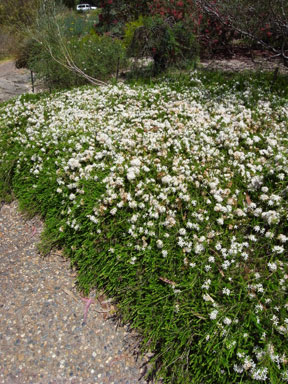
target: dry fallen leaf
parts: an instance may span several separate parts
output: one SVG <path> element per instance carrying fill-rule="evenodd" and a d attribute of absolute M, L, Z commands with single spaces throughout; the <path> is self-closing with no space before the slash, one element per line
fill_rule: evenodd
<path fill-rule="evenodd" d="M 166 278 L 160 277 L 159 278 L 160 280 L 164 282 L 174 286 L 178 284 Z"/>
<path fill-rule="evenodd" d="M 219 272 L 223 278 L 225 276 L 224 272 L 220 269 L 219 268 Z"/>
<path fill-rule="evenodd" d="M 250 206 L 252 202 L 250 197 L 246 192 L 246 201 L 248 205 L 249 206 Z"/>

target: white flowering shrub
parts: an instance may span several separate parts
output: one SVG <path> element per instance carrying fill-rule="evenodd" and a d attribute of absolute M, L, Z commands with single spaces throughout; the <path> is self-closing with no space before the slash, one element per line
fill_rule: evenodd
<path fill-rule="evenodd" d="M 150 349 L 154 354 L 152 360 L 157 375 L 172 383 L 252 383 L 256 381 L 280 383 L 288 380 L 287 360 L 288 308 L 287 289 L 288 277 L 287 258 L 288 230 L 288 149 L 287 120 L 288 104 L 285 98 L 245 83 L 205 85 L 204 75 L 192 73 L 189 78 L 175 81 L 163 80 L 152 86 L 109 86 L 97 89 L 80 89 L 35 99 L 19 98 L 1 108 L 0 135 L 2 190 L 9 181 L 20 203 L 32 212 L 40 212 L 46 220 L 46 230 L 43 240 L 44 245 L 63 247 L 79 271 L 78 278 L 79 287 L 86 293 L 93 287 L 103 288 L 117 301 L 120 314 L 141 333 L 143 351 Z"/>

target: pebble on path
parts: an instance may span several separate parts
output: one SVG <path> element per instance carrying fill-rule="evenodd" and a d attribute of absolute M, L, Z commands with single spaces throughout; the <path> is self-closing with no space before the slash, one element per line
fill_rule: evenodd
<path fill-rule="evenodd" d="M 75 287 L 75 273 L 71 270 L 69 262 L 59 255 L 43 258 L 38 254 L 36 245 L 42 228 L 42 222 L 38 217 L 28 221 L 18 211 L 17 201 L 9 205 L 3 205 L 0 211 L 0 372 L 0 384 L 81 384 L 144 384 L 141 367 L 144 360 L 136 362 L 131 349 L 127 350 L 125 341 L 131 337 L 126 328 L 117 328 L 111 320 L 105 318 L 111 303 L 102 306 L 96 299 L 89 307 L 86 323 L 83 322 L 85 304 Z"/>

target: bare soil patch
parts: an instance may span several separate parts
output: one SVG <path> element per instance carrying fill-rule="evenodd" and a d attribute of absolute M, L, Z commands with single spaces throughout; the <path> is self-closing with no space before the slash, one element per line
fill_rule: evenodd
<path fill-rule="evenodd" d="M 32 92 L 30 76 L 30 71 L 26 69 L 18 69 L 16 68 L 13 60 L 11 60 L 0 63 L 0 102 L 5 101 L 13 97 L 21 94 L 26 93 Z"/>
<path fill-rule="evenodd" d="M 201 60 L 201 67 L 212 70 L 216 70 L 234 72 L 248 71 L 273 72 L 278 68 L 279 73 L 284 74 L 288 74 L 288 67 L 285 67 L 282 61 L 278 58 L 273 58 L 271 54 L 267 52 L 259 51 L 254 51 L 249 54 L 236 54 L 230 58 L 218 56 L 215 56 L 215 58 Z"/>

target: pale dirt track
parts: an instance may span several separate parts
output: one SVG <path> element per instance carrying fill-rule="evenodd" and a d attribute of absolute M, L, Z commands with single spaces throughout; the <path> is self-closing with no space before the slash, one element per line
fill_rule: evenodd
<path fill-rule="evenodd" d="M 0 64 L 0 102 L 6 101 L 15 96 L 20 95 L 24 93 L 28 93 L 32 92 L 30 75 L 30 71 L 26 69 L 17 69 L 14 63 L 11 59 L 10 61 L 6 61 Z"/>

